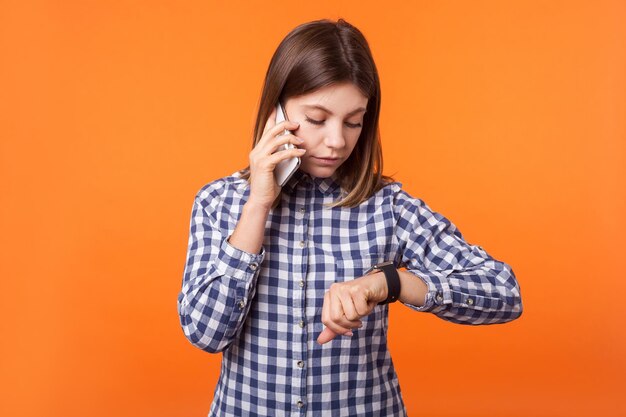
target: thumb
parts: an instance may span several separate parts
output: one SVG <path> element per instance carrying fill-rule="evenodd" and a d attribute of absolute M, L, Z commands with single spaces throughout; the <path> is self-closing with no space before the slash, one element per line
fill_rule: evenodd
<path fill-rule="evenodd" d="M 276 107 L 274 107 L 267 120 L 264 127 L 263 133 L 264 133 L 271 128 L 276 125 L 276 115 L 277 111 Z"/>
<path fill-rule="evenodd" d="M 335 338 L 338 335 L 335 333 L 327 327 L 325 327 L 323 331 L 320 334 L 317 339 L 318 344 L 323 344 L 328 342 Z"/>

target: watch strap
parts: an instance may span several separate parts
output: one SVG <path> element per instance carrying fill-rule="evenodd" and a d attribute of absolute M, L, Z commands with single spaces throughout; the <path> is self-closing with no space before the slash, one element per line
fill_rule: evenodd
<path fill-rule="evenodd" d="M 399 296 L 400 296 L 401 286 L 399 275 L 395 264 L 392 260 L 381 264 L 377 264 L 370 269 L 371 271 L 378 270 L 384 273 L 387 282 L 388 294 L 386 299 L 378 303 L 378 305 L 382 305 L 392 303 L 398 300 Z"/>

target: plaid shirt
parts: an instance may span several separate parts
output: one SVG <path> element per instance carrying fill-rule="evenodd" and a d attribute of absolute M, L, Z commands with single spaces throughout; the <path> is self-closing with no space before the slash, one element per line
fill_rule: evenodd
<path fill-rule="evenodd" d="M 429 290 L 423 307 L 404 304 L 417 311 L 430 312 L 450 322 L 475 325 L 507 322 L 520 316 L 522 309 L 519 287 L 511 267 L 493 258 L 479 246 L 467 243 L 453 223 L 401 189 L 401 183 L 390 183 L 356 208 L 330 208 L 322 206 L 337 199 L 343 191 L 332 178 L 315 178 L 298 170 L 283 189 L 281 203 L 269 213 L 263 246 L 259 254 L 247 253 L 230 245 L 227 239 L 233 232 L 249 194 L 249 185 L 237 173 L 205 185 L 196 195 L 192 210 L 188 250 L 181 291 L 178 296 L 178 311 L 184 334 L 194 346 L 211 353 L 223 352 L 222 365 L 209 416 L 406 416 L 398 381 L 387 345 L 388 305 L 377 305 L 371 314 L 362 318 L 363 327 L 353 330 L 353 337 L 339 336 L 322 346 L 315 341 L 323 328 L 321 313 L 325 293 L 332 283 L 359 278 L 372 265 L 390 259 L 426 281 Z"/>

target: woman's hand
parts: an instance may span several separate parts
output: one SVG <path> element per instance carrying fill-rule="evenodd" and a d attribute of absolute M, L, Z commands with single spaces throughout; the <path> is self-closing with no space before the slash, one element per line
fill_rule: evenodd
<path fill-rule="evenodd" d="M 305 153 L 305 149 L 295 148 L 289 149 L 276 152 L 279 147 L 287 143 L 291 143 L 295 145 L 299 145 L 304 141 L 292 134 L 287 134 L 277 137 L 281 133 L 286 129 L 293 130 L 297 129 L 299 125 L 297 122 L 287 121 L 275 124 L 276 112 L 275 108 L 266 123 L 262 137 L 249 155 L 250 167 L 250 181 L 251 187 L 249 200 L 255 204 L 264 207 L 270 207 L 280 192 L 280 187 L 276 181 L 274 175 L 274 169 L 279 162 L 294 157 L 300 157 Z"/>
<path fill-rule="evenodd" d="M 349 281 L 332 284 L 325 295 L 322 311 L 322 322 L 326 327 L 318 337 L 318 343 L 323 344 L 333 339 L 338 335 L 353 336 L 351 329 L 363 327 L 360 318 L 369 315 L 376 305 L 387 298 L 387 283 L 383 272 L 377 272 Z"/>

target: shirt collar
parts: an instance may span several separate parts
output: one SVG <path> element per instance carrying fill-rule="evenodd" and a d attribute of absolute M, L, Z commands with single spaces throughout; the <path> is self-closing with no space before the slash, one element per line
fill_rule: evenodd
<path fill-rule="evenodd" d="M 312 186 L 316 188 L 324 194 L 330 194 L 341 187 L 340 186 L 335 172 L 331 177 L 324 178 L 311 176 L 311 175 L 300 170 L 297 170 L 283 187 L 284 190 L 291 192 L 298 186 L 307 188 Z"/>

